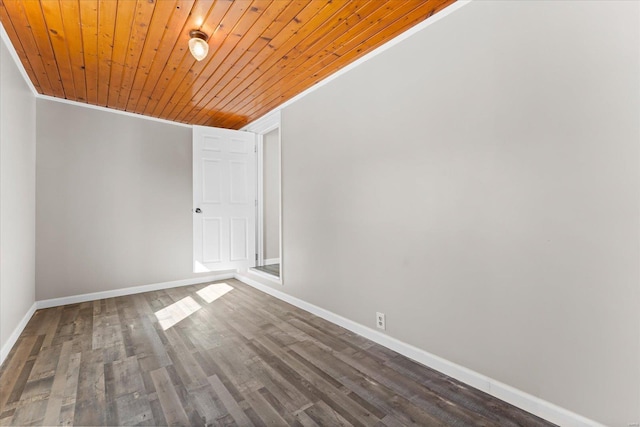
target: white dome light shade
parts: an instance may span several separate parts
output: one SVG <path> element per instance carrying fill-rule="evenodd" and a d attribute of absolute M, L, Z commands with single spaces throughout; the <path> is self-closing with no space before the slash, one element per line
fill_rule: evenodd
<path fill-rule="evenodd" d="M 193 30 L 188 34 L 190 35 L 189 46 L 190 51 L 193 56 L 197 61 L 200 61 L 207 57 L 208 51 L 208 42 L 207 44 L 208 36 L 201 31 L 197 30 Z"/>

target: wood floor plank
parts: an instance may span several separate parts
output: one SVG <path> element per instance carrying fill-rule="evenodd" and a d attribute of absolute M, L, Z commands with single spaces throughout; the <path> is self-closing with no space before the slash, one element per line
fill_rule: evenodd
<path fill-rule="evenodd" d="M 308 359 L 332 376 L 340 379 L 353 394 L 348 395 L 355 400 L 363 400 L 370 403 L 374 408 L 368 408 L 382 419 L 388 414 L 394 414 L 399 421 L 406 425 L 434 425 L 442 423 L 427 412 L 413 405 L 411 401 L 399 395 L 331 354 L 320 350 L 310 342 L 297 344 L 291 348 L 301 356 Z M 376 411 L 382 411 L 381 415 Z"/>
<path fill-rule="evenodd" d="M 113 403 L 113 407 L 115 410 L 115 423 L 111 425 L 131 426 L 136 425 L 155 425 L 155 421 L 152 412 L 148 397 L 147 395 L 136 392 L 118 397 Z"/>
<path fill-rule="evenodd" d="M 308 399 L 305 395 L 298 392 L 294 386 L 281 375 L 274 370 L 269 366 L 261 361 L 254 366 L 254 370 L 255 374 L 258 379 L 278 402 L 291 414 L 295 414 L 299 411 L 307 407 L 312 405 L 312 401 Z"/>
<path fill-rule="evenodd" d="M 314 421 L 306 412 L 302 411 L 295 415 L 297 419 L 303 427 L 315 427 L 320 425 Z"/>
<path fill-rule="evenodd" d="M 278 357 L 294 370 L 309 384 L 310 384 L 323 401 L 331 403 L 331 407 L 352 424 L 355 425 L 369 425 L 379 421 L 375 416 L 365 409 L 361 407 L 341 393 L 339 388 L 341 385 L 335 380 L 330 381 L 316 370 L 276 346 L 273 342 L 268 339 L 261 338 L 259 342 L 272 353 Z"/>
<path fill-rule="evenodd" d="M 102 425 L 106 425 L 106 409 L 105 372 L 103 360 L 103 353 L 100 351 L 88 351 L 83 353 L 80 365 L 78 383 L 78 394 L 74 417 L 74 424 L 91 426 Z"/>
<path fill-rule="evenodd" d="M 281 425 L 290 425 L 262 395 L 260 390 L 265 390 L 264 388 L 257 391 L 251 392 L 246 394 L 247 400 L 253 409 L 259 416 L 266 425 L 272 425 L 276 426 Z"/>
<path fill-rule="evenodd" d="M 305 412 L 317 425 L 324 426 L 351 426 L 352 424 L 344 418 L 337 412 L 323 401 L 319 401 L 314 405 L 306 409 Z"/>
<path fill-rule="evenodd" d="M 34 335 L 44 335 L 45 337 L 42 348 L 50 347 L 55 336 L 62 313 L 64 307 L 58 307 L 54 309 L 44 310 L 37 310 L 32 320 L 25 329 L 23 334 Z"/>
<path fill-rule="evenodd" d="M 73 353 L 70 357 L 66 374 L 65 388 L 63 393 L 62 406 L 59 417 L 60 425 L 71 425 L 73 422 L 75 411 L 75 406 L 77 399 L 77 394 L 79 374 L 79 370 L 81 361 L 82 353 Z"/>
<path fill-rule="evenodd" d="M 12 419 L 11 425 L 17 426 L 36 425 L 47 425 L 42 422 L 46 410 L 47 404 L 47 400 L 38 400 L 32 401 L 26 400 L 18 406 Z"/>
<path fill-rule="evenodd" d="M 38 337 L 34 336 L 24 336 L 17 341 L 16 345 L 7 359 L 4 364 L 7 368 L 3 368 L 0 386 L 0 414 L 6 411 L 6 407 L 14 388 L 19 379 L 21 374 L 27 378 L 31 371 L 23 373 L 24 367 L 32 354 L 35 348 L 34 344 L 38 343 Z M 31 360 L 31 369 L 35 361 Z"/>
<path fill-rule="evenodd" d="M 189 425 L 189 419 L 180 402 L 180 400 L 165 368 L 161 368 L 151 372 L 151 376 L 153 380 L 163 412 L 166 420 L 169 425 Z"/>
<path fill-rule="evenodd" d="M 449 399 L 459 405 L 464 405 L 476 414 L 480 415 L 491 422 L 503 426 L 517 426 L 526 424 L 526 412 L 522 414 L 525 418 L 521 418 L 520 414 L 510 413 L 508 406 L 503 402 L 496 399 L 490 402 L 486 402 L 485 395 L 443 374 L 420 365 L 403 356 L 397 355 L 384 363 L 400 374 L 413 379 L 430 390 Z"/>
<path fill-rule="evenodd" d="M 294 415 L 295 411 L 287 409 L 287 398 L 282 399 L 282 396 L 277 397 L 272 391 L 276 391 L 276 387 L 272 388 L 267 385 L 258 391 L 262 397 L 278 414 L 281 418 L 285 420 L 286 425 L 295 426 L 301 426 L 301 424 L 298 420 Z"/>
<path fill-rule="evenodd" d="M 67 381 L 69 364 L 71 361 L 71 349 L 72 345 L 71 341 L 67 341 L 62 346 L 57 366 L 55 370 L 53 383 L 49 397 L 47 401 L 47 407 L 43 422 L 46 425 L 58 425 L 59 421 L 59 417 L 61 412 L 63 399 Z"/>
<path fill-rule="evenodd" d="M 230 415 L 222 403 L 213 392 L 211 386 L 207 381 L 207 384 L 191 390 L 189 392 L 189 396 L 197 413 L 201 416 L 203 425 L 212 425 L 220 423 L 221 420 Z"/>
<path fill-rule="evenodd" d="M 424 366 L 338 326 L 231 279 L 214 285 L 207 283 L 70 305 L 37 311 L 0 369 L 0 425 L 73 425 L 308 426 L 437 426 L 441 425 L 526 426 L 547 426 L 551 424 Z M 155 315 L 171 305 L 176 318 L 170 324 L 159 322 L 172 316 Z"/>
<path fill-rule="evenodd" d="M 253 424 L 233 397 L 216 374 L 212 376 L 208 377 L 208 379 L 213 389 L 237 424 L 249 426 Z"/>

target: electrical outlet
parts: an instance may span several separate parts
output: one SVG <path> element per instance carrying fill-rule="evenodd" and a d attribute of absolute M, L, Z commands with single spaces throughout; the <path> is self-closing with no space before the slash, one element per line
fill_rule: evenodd
<path fill-rule="evenodd" d="M 640 423 L 629 423 L 628 426 L 631 427 L 640 427 Z"/>
<path fill-rule="evenodd" d="M 376 325 L 379 329 L 386 330 L 386 323 L 385 314 L 383 313 L 377 312 L 376 315 Z"/>

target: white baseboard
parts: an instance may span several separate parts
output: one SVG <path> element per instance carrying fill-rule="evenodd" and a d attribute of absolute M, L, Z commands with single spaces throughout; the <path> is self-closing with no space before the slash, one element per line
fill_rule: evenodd
<path fill-rule="evenodd" d="M 282 285 L 282 281 L 281 277 L 273 275 L 269 273 L 253 268 L 249 268 L 246 273 L 253 275 L 261 277 L 261 278 L 269 281 L 275 283 Z"/>
<path fill-rule="evenodd" d="M 20 336 L 20 335 L 37 309 L 37 302 L 34 302 L 27 312 L 21 320 L 0 350 L 0 365 L 3 363 Z"/>
<path fill-rule="evenodd" d="M 437 356 L 373 329 L 292 296 L 263 284 L 251 278 L 237 273 L 234 277 L 244 283 L 279 299 L 320 317 L 399 353 L 424 365 L 436 370 L 506 402 L 553 423 L 566 427 L 604 427 L 603 425 L 532 395 Z"/>
<path fill-rule="evenodd" d="M 33 304 L 0 350 L 0 364 L 2 364 L 17 341 L 20 335 L 37 309 L 134 294 L 233 278 L 279 299 L 345 328 L 429 367 L 551 422 L 566 427 L 603 427 L 603 425 L 546 401 L 481 374 L 432 354 L 373 329 L 282 292 L 248 277 L 234 272 L 223 272 L 214 275 L 147 285 L 39 301 Z"/>
<path fill-rule="evenodd" d="M 140 293 L 165 289 L 215 281 L 221 280 L 230 279 L 235 277 L 235 271 L 225 271 L 217 274 L 187 279 L 126 288 L 114 290 L 84 294 L 38 301 L 34 303 L 14 330 L 7 341 L 0 350 L 0 365 L 2 364 L 17 341 L 29 321 L 37 309 L 41 309 L 96 300 Z"/>
<path fill-rule="evenodd" d="M 280 259 L 278 258 L 273 258 L 271 259 L 265 259 L 263 264 L 265 265 L 280 264 Z"/>
<path fill-rule="evenodd" d="M 235 271 L 225 271 L 217 274 L 186 279 L 132 287 L 100 292 L 90 293 L 38 301 L 36 303 L 37 309 L 41 309 L 102 299 L 135 294 L 172 288 L 233 278 L 235 275 Z"/>

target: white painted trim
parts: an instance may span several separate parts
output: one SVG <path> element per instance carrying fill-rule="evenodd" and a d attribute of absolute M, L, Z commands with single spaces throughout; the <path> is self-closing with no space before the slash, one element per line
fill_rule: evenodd
<path fill-rule="evenodd" d="M 36 98 L 87 108 L 118 114 L 140 119 L 144 119 L 183 127 L 192 128 L 192 125 L 172 121 L 144 115 L 100 106 L 93 105 L 61 98 L 52 97 L 38 93 L 28 75 L 3 25 L 0 22 L 0 37 L 4 42 L 25 81 Z"/>
<path fill-rule="evenodd" d="M 267 272 L 255 269 L 256 268 L 251 268 L 246 271 L 250 274 L 261 277 L 261 278 L 269 281 L 275 284 L 282 285 L 282 282 L 279 277 L 271 274 Z"/>
<path fill-rule="evenodd" d="M 14 62 L 26 83 L 32 92 L 36 97 L 39 95 L 35 88 L 26 71 L 8 35 L 5 30 L 3 25 L 0 22 L 0 37 L 3 41 L 9 52 L 14 61 Z"/>
<path fill-rule="evenodd" d="M 280 258 L 273 258 L 271 259 L 265 259 L 264 261 L 264 265 L 279 264 L 280 264 Z"/>
<path fill-rule="evenodd" d="M 274 130 L 278 129 L 278 141 L 279 149 L 278 154 L 279 174 L 278 178 L 280 183 L 279 200 L 279 260 L 283 260 L 283 228 L 282 165 L 282 146 L 281 115 L 280 111 L 274 111 L 249 125 L 244 127 L 243 130 L 257 134 L 257 196 L 258 203 L 256 222 L 257 245 L 256 250 L 258 257 L 257 265 L 264 265 L 268 262 L 264 258 L 264 207 L 263 202 L 264 198 L 263 189 L 264 185 L 263 180 L 264 175 L 263 170 L 264 135 Z M 283 269 L 281 264 L 280 275 L 276 280 L 274 276 L 258 271 L 252 271 L 252 273 L 276 282 L 283 285 Z"/>
<path fill-rule="evenodd" d="M 240 129 L 242 130 L 259 134 L 264 134 L 269 132 L 274 129 L 279 127 L 281 122 L 281 111 L 277 109 L 270 112 Z"/>
<path fill-rule="evenodd" d="M 285 108 L 302 98 L 326 85 L 335 79 L 339 77 L 365 62 L 377 56 L 392 47 L 459 9 L 468 4 L 474 0 L 459 0 L 399 35 L 360 58 L 325 78 L 304 91 L 285 102 L 279 105 L 261 117 L 244 126 L 241 130 L 250 130 L 255 126 L 260 124 L 263 120 L 267 120 L 270 115 L 278 113 Z"/>
<path fill-rule="evenodd" d="M 256 136 L 256 252 L 256 261 L 255 266 L 260 266 L 264 265 L 264 189 L 264 133 L 257 133 Z"/>
<path fill-rule="evenodd" d="M 269 131 L 259 130 L 276 120 L 280 123 L 281 110 L 325 85 L 363 63 L 371 59 L 427 27 L 470 3 L 473 0 L 459 0 L 430 17 L 355 61 L 334 73 L 297 95 L 240 129 L 242 131 L 248 131 L 256 133 L 265 133 Z M 6 31 L 0 22 L 0 37 L 4 42 L 28 86 L 37 98 L 64 103 L 72 105 L 125 115 L 136 118 L 141 118 L 168 124 L 191 128 L 191 125 L 158 118 L 75 101 L 39 94 L 28 76 Z"/>
<path fill-rule="evenodd" d="M 34 302 L 7 340 L 0 350 L 0 366 L 3 363 L 13 347 L 16 343 L 21 334 L 27 325 L 37 308 L 37 302 Z"/>
<path fill-rule="evenodd" d="M 144 115 L 100 106 L 59 98 L 48 96 L 49 95 L 36 94 L 37 98 L 61 103 L 81 107 L 92 109 L 100 111 L 123 115 L 135 118 L 148 120 L 182 127 L 192 128 L 193 126 L 188 124 L 177 122 Z"/>
<path fill-rule="evenodd" d="M 116 297 L 141 293 L 197 284 L 220 280 L 229 279 L 234 278 L 234 271 L 226 271 L 214 275 L 197 277 L 189 279 L 165 282 L 113 290 L 71 296 L 38 301 L 36 303 L 37 309 L 47 308 L 96 300 Z"/>
<path fill-rule="evenodd" d="M 587 418 L 491 378 L 401 341 L 377 330 L 368 327 L 280 291 L 241 274 L 236 274 L 235 278 L 244 283 L 270 295 L 320 317 L 399 353 L 429 367 L 535 415 L 564 427 L 604 427 L 603 425 Z"/>
<path fill-rule="evenodd" d="M 216 275 L 193 278 L 114 290 L 39 301 L 35 302 L 22 319 L 0 351 L 0 364 L 3 363 L 36 310 L 63 305 L 171 288 L 234 278 L 269 295 L 284 301 L 362 336 L 440 372 L 551 422 L 566 427 L 604 427 L 603 425 L 587 418 L 486 376 L 401 341 L 386 334 L 365 326 L 327 310 L 287 294 L 236 272 L 222 272 Z"/>
<path fill-rule="evenodd" d="M 188 279 L 125 288 L 113 290 L 71 296 L 38 301 L 34 302 L 33 304 L 0 350 L 0 365 L 3 363 L 36 310 L 41 309 L 102 299 L 135 294 L 172 288 L 234 278 L 235 274 L 235 270 L 228 270 L 214 275 L 204 276 Z"/>

